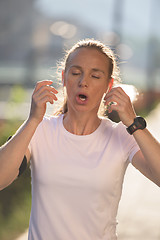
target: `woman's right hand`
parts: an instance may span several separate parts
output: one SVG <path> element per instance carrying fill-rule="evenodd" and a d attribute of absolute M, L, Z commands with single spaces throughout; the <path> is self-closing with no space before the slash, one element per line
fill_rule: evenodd
<path fill-rule="evenodd" d="M 50 86 L 53 82 L 50 80 L 43 80 L 45 81 L 41 81 L 37 82 L 36 86 L 32 95 L 32 98 L 31 107 L 29 119 L 32 120 L 30 119 L 34 120 L 38 125 L 43 119 L 44 115 L 46 111 L 46 106 L 47 102 L 50 102 L 52 104 L 55 102 L 53 101 L 57 101 L 57 98 L 55 94 L 59 93 L 58 92 L 54 87 Z"/>

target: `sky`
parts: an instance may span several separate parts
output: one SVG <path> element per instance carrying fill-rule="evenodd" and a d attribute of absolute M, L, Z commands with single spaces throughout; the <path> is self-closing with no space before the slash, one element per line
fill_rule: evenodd
<path fill-rule="evenodd" d="M 50 16 L 59 17 L 67 17 L 67 18 L 71 16 L 76 19 L 89 26 L 90 26 L 98 31 L 109 31 L 112 29 L 113 13 L 114 7 L 117 0 L 83 0 L 79 1 L 75 0 L 66 0 L 68 1 L 60 0 L 36 0 L 35 5 L 38 9 L 46 15 Z M 146 36 L 151 33 L 149 27 L 150 22 L 150 18 L 152 6 L 157 0 L 118 0 L 123 2 L 123 29 L 124 33 L 131 34 L 131 35 L 135 34 L 138 36 Z M 157 26 L 158 22 L 155 25 Z"/>

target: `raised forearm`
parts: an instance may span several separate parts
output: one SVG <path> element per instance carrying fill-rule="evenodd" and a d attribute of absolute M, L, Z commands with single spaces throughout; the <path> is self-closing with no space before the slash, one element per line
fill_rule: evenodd
<path fill-rule="evenodd" d="M 58 98 L 54 95 L 59 92 L 54 88 L 50 86 L 53 82 L 49 80 L 45 80 L 37 83 L 33 93 L 32 96 L 32 101 L 31 106 L 30 115 L 28 119 L 20 128 L 16 133 L 11 139 L 10 141 L 9 141 L 0 148 L 0 189 L 4 188 L 5 187 L 13 181 L 18 174 L 19 168 L 23 159 L 24 155 L 26 152 L 30 141 L 37 127 L 42 120 L 46 111 L 46 105 L 49 101 L 52 105 L 57 99 Z"/>
<path fill-rule="evenodd" d="M 138 169 L 147 177 L 157 184 L 159 187 L 160 185 L 160 143 L 152 136 L 150 132 L 146 129 L 140 130 L 141 129 L 134 131 L 133 135 L 135 139 L 141 150 L 141 151 L 140 155 L 139 153 L 135 154 L 135 155 L 132 161 L 132 164 Z M 135 112 L 132 104 L 128 95 L 124 92 L 122 88 L 118 87 L 117 88 L 113 88 L 110 92 L 106 94 L 105 99 L 106 101 L 106 105 L 110 103 L 110 102 L 114 102 L 115 104 L 110 105 L 110 111 L 114 110 L 118 112 L 120 118 L 123 123 L 127 128 L 132 125 L 136 117 L 136 113 Z"/>
<path fill-rule="evenodd" d="M 148 166 L 151 172 L 153 178 L 160 183 L 160 144 L 151 134 L 147 129 L 143 129 L 145 130 L 137 130 L 133 135 L 141 150 Z"/>
<path fill-rule="evenodd" d="M 15 179 L 15 178 L 18 174 L 19 168 L 23 159 L 24 155 L 26 152 L 30 141 L 37 127 L 38 126 L 36 122 L 32 120 L 27 120 L 18 130 L 14 136 L 6 143 L 0 148 L 0 189 L 2 189 Z"/>

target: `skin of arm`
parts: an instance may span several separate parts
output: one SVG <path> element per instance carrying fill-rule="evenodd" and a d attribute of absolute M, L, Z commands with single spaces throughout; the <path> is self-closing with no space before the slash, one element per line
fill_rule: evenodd
<path fill-rule="evenodd" d="M 29 143 L 37 127 L 37 124 L 29 120 L 27 120 L 19 129 L 9 142 L 3 145 L 0 149 L 0 190 L 1 190 L 10 184 L 18 175 L 20 166 L 23 158 L 26 153 L 27 160 L 29 161 L 30 157 L 30 156 L 28 148 Z"/>
<path fill-rule="evenodd" d="M 24 155 L 26 155 L 28 162 L 30 159 L 30 153 L 28 147 L 29 144 L 31 139 L 35 132 L 35 131 L 39 124 L 41 122 L 46 111 L 46 105 L 49 101 L 52 105 L 57 99 L 58 98 L 54 95 L 59 92 L 51 86 L 50 85 L 54 82 L 47 80 L 45 81 L 38 82 L 35 88 L 32 96 L 32 100 L 30 113 L 29 117 L 18 130 L 13 137 L 0 148 L 0 190 L 1 190 L 7 186 L 17 177 L 19 172 L 19 168 L 22 162 Z"/>
<path fill-rule="evenodd" d="M 133 133 L 133 135 L 136 141 L 140 148 L 140 152 L 139 150 L 134 156 L 132 160 L 132 165 L 136 168 L 145 176 L 159 186 L 160 186 L 160 144 L 151 134 L 147 129 L 143 129 L 145 130 L 138 130 Z M 129 97 L 124 91 L 123 89 L 119 87 L 114 87 L 110 92 L 106 94 L 105 99 L 106 103 L 104 104 L 108 105 L 111 101 L 112 102 L 116 103 L 110 106 L 110 112 L 113 110 L 117 111 L 119 115 L 120 119 L 126 127 L 128 127 L 133 123 L 136 116 L 134 109 Z"/>
<path fill-rule="evenodd" d="M 133 166 L 138 169 L 141 173 L 160 187 L 160 144 L 151 134 L 147 129 L 143 129 L 145 130 L 137 130 L 133 135 L 139 146 L 141 150 L 142 151 L 137 152 L 133 158 L 132 161 Z"/>

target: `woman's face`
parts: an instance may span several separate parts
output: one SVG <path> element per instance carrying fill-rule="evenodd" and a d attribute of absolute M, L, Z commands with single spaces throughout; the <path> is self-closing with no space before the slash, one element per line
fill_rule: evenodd
<path fill-rule="evenodd" d="M 92 112 L 97 113 L 104 93 L 106 93 L 109 84 L 108 73 L 109 65 L 107 57 L 99 51 L 95 49 L 83 48 L 79 48 L 72 53 L 69 57 L 67 64 L 66 69 L 63 76 L 64 86 L 66 87 L 67 95 L 67 100 L 68 110 L 70 111 L 71 109 L 75 111 L 88 112 Z"/>

